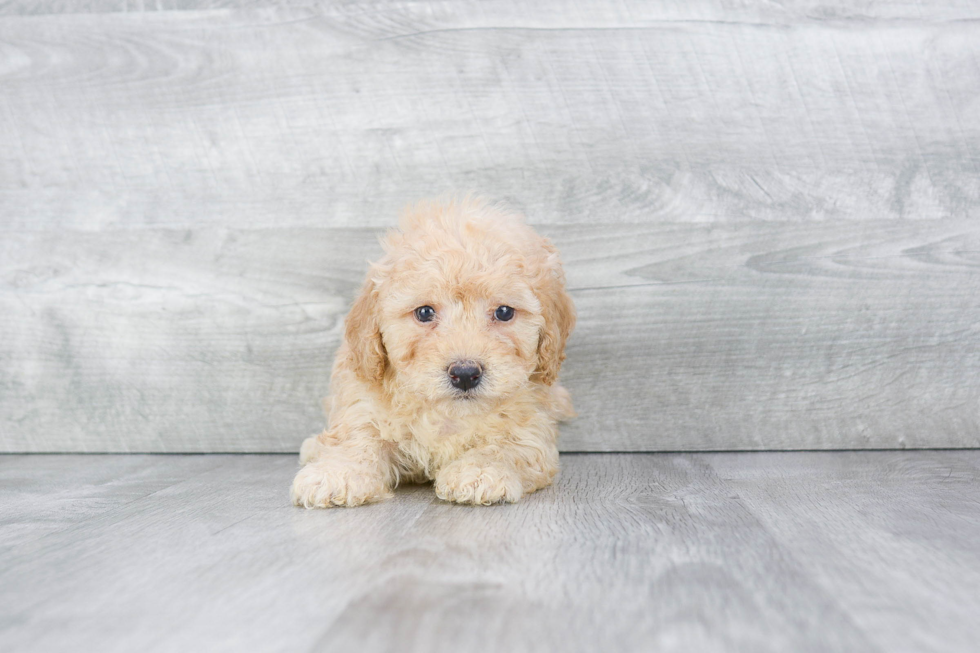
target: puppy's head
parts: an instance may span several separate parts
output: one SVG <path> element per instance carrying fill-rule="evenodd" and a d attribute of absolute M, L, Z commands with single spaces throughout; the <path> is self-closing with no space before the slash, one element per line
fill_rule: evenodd
<path fill-rule="evenodd" d="M 426 203 L 416 206 L 403 217 L 400 230 L 389 233 L 383 243 L 386 254 L 372 266 L 367 281 L 346 322 L 346 338 L 353 368 L 362 380 L 430 402 L 446 402 L 461 409 L 513 394 L 535 383 L 550 385 L 556 381 L 564 356 L 565 344 L 575 322 L 574 306 L 564 287 L 564 276 L 556 248 L 534 232 L 519 217 L 473 200 L 458 202 Z"/>

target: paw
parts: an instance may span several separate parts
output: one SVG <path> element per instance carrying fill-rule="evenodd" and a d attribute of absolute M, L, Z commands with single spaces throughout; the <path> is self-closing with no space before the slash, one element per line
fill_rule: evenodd
<path fill-rule="evenodd" d="M 500 502 L 515 502 L 523 496 L 524 492 L 522 481 L 517 472 L 511 466 L 501 463 L 492 463 L 481 465 L 466 461 L 456 461 L 443 468 L 435 477 L 435 492 L 440 499 L 459 503 L 489 505 Z"/>
<path fill-rule="evenodd" d="M 380 475 L 363 466 L 355 465 L 349 466 L 337 461 L 306 464 L 297 474 L 292 484 L 291 497 L 294 505 L 310 508 L 323 508 L 339 506 L 352 507 L 389 498 L 392 494 Z"/>

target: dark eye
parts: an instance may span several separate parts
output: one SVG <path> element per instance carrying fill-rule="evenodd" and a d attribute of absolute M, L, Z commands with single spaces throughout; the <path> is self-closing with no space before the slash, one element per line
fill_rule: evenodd
<path fill-rule="evenodd" d="M 436 313 L 433 307 L 426 305 L 415 309 L 414 313 L 417 320 L 424 323 L 432 321 L 434 318 Z"/>
<path fill-rule="evenodd" d="M 495 310 L 494 317 L 499 321 L 503 321 L 505 322 L 511 320 L 514 316 L 515 312 L 513 308 L 508 306 L 500 306 Z"/>

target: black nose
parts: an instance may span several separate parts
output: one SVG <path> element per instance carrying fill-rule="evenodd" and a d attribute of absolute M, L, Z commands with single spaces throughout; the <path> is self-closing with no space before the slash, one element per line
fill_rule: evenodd
<path fill-rule="evenodd" d="M 482 373 L 482 369 L 479 365 L 472 362 L 458 362 L 451 365 L 448 370 L 449 377 L 453 386 L 464 391 L 474 388 L 479 384 Z"/>

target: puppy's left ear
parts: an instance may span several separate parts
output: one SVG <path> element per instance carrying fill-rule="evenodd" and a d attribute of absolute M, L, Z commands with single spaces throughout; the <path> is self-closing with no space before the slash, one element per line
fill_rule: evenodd
<path fill-rule="evenodd" d="M 549 241 L 545 240 L 543 246 L 547 253 L 547 257 L 535 288 L 536 294 L 542 306 L 544 324 L 539 335 L 538 350 L 538 364 L 535 374 L 542 383 L 550 386 L 557 381 L 562 363 L 565 359 L 565 345 L 576 323 L 576 310 L 571 298 L 566 291 L 564 274 L 557 250 Z"/>

